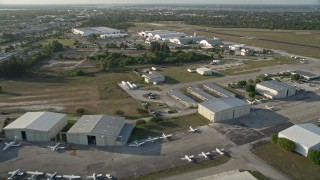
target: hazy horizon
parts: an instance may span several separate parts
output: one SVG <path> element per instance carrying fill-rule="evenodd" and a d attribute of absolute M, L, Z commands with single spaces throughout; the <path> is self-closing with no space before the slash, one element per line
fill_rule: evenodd
<path fill-rule="evenodd" d="M 43 0 L 15 0 L 14 2 L 11 0 L 0 0 L 0 4 L 24 5 L 33 4 L 89 4 L 128 4 L 132 5 L 137 4 L 199 4 L 213 4 L 211 5 L 218 4 L 231 4 L 229 5 L 236 4 L 242 4 L 265 5 L 320 5 L 320 0 L 271 0 L 267 1 L 263 0 L 213 0 L 215 1 L 209 0 L 199 0 L 196 2 L 193 0 L 174 0 L 176 1 L 168 0 L 162 0 L 161 2 L 154 0 L 119 0 L 115 2 L 116 1 L 110 0 L 93 0 L 89 2 L 85 0 L 57 0 L 53 1 Z"/>

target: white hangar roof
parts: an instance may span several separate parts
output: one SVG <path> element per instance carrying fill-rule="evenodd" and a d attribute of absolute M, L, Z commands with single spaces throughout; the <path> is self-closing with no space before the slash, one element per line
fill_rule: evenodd
<path fill-rule="evenodd" d="M 122 126 L 124 123 L 125 119 L 122 117 L 113 116 L 107 115 L 84 115 L 79 119 L 67 133 L 81 133 L 95 134 L 108 135 L 112 136 L 116 134 Z"/>
<path fill-rule="evenodd" d="M 313 124 L 309 123 L 304 123 L 306 124 L 300 124 L 294 125 L 278 133 L 281 134 L 283 136 L 287 137 L 287 138 L 308 148 L 320 143 L 320 128 Z"/>
<path fill-rule="evenodd" d="M 287 84 L 274 80 L 271 81 L 266 81 L 259 83 L 259 85 L 275 90 L 279 91 L 293 88 L 294 87 Z"/>
<path fill-rule="evenodd" d="M 5 130 L 12 129 L 26 129 L 42 131 L 48 131 L 56 124 L 60 121 L 66 116 L 65 114 L 49 112 L 28 112 L 4 128 Z"/>
<path fill-rule="evenodd" d="M 249 104 L 237 98 L 233 97 L 225 97 L 227 98 L 223 98 L 215 99 L 201 103 L 201 105 L 213 112 L 215 113 L 219 112 L 232 108 L 237 107 L 246 106 Z"/>

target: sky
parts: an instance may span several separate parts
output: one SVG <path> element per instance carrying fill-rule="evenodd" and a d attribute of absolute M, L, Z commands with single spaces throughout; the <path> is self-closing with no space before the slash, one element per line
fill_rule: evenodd
<path fill-rule="evenodd" d="M 302 5 L 315 4 L 320 5 L 320 0 L 160 0 L 162 1 L 156 0 L 53 0 L 0 0 L 0 4 L 290 4 L 294 5 L 297 4 Z"/>

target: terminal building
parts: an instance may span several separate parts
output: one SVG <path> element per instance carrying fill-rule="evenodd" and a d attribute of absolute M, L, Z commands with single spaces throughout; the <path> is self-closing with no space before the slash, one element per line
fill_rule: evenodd
<path fill-rule="evenodd" d="M 116 35 L 114 34 L 121 34 L 120 30 L 115 29 L 107 27 L 86 27 L 82 28 L 73 28 L 72 31 L 75 35 L 76 34 L 83 36 L 88 36 L 92 34 L 95 34 L 100 36 L 101 35 L 112 34 Z"/>
<path fill-rule="evenodd" d="M 289 96 L 295 95 L 296 93 L 296 88 L 287 84 L 274 80 L 272 81 L 265 81 L 257 84 L 255 89 L 256 91 L 257 92 L 263 95 L 268 98 L 273 99 L 283 98 Z"/>
<path fill-rule="evenodd" d="M 133 129 L 133 127 L 131 124 L 125 123 L 125 119 L 122 117 L 113 116 L 105 115 L 84 115 L 72 126 L 66 134 L 67 136 L 67 142 L 70 143 L 85 145 L 89 145 L 90 144 L 100 146 L 122 146 L 126 144 Z"/>
<path fill-rule="evenodd" d="M 218 95 L 218 96 L 223 97 L 235 97 L 235 94 L 231 92 L 224 89 L 223 88 L 211 83 L 206 83 L 208 84 L 204 84 L 203 87 L 206 90 Z"/>
<path fill-rule="evenodd" d="M 317 126 L 313 124 L 309 123 L 304 123 L 306 124 L 300 124 L 294 125 L 278 133 L 278 137 L 282 137 L 291 140 L 296 143 L 296 147 L 295 151 L 300 154 L 306 157 L 307 157 L 309 150 L 320 150 L 320 128 Z"/>
<path fill-rule="evenodd" d="M 49 112 L 27 112 L 19 118 L 4 128 L 4 131 L 7 139 L 13 139 L 17 136 L 17 140 L 32 141 L 50 141 L 55 139 L 60 132 L 67 124 L 67 118 L 65 114 Z"/>
<path fill-rule="evenodd" d="M 232 97 L 229 97 L 225 98 L 221 98 L 204 102 L 199 104 L 198 107 L 198 113 L 213 122 L 218 122 L 226 120 L 234 119 L 248 114 L 250 113 L 250 105 L 247 103 L 237 98 Z"/>
<path fill-rule="evenodd" d="M 194 108 L 198 107 L 198 103 L 191 98 L 187 96 L 178 90 L 174 89 L 173 89 L 169 91 L 168 90 L 168 95 L 169 95 L 175 99 L 182 104 L 189 108 Z"/>

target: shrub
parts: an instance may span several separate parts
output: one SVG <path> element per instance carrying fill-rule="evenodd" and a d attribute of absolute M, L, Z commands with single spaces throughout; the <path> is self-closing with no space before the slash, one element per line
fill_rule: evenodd
<path fill-rule="evenodd" d="M 248 83 L 244 80 L 239 81 L 237 82 L 237 86 L 242 88 L 246 86 L 247 84 Z"/>
<path fill-rule="evenodd" d="M 250 98 L 254 98 L 255 97 L 255 93 L 253 92 L 249 92 L 248 95 Z"/>
<path fill-rule="evenodd" d="M 307 158 L 315 164 L 319 164 L 320 166 L 320 151 L 316 150 L 309 150 Z"/>
<path fill-rule="evenodd" d="M 124 111 L 120 110 L 116 110 L 115 113 L 116 116 L 122 116 L 126 113 Z"/>
<path fill-rule="evenodd" d="M 74 75 L 77 76 L 81 76 L 85 75 L 85 72 L 82 70 L 78 70 L 74 72 Z"/>
<path fill-rule="evenodd" d="M 148 110 L 140 108 L 137 108 L 137 112 L 140 114 L 147 114 L 148 112 Z"/>
<path fill-rule="evenodd" d="M 245 91 L 248 92 L 255 92 L 255 85 L 253 84 L 246 84 L 245 87 Z"/>
<path fill-rule="evenodd" d="M 277 143 L 278 139 L 278 135 L 276 134 L 272 134 L 271 137 L 271 142 L 275 144 Z"/>
<path fill-rule="evenodd" d="M 78 108 L 76 111 L 77 114 L 81 115 L 85 113 L 85 109 L 83 108 Z"/>
<path fill-rule="evenodd" d="M 136 123 L 136 125 L 141 125 L 146 124 L 146 121 L 144 120 L 137 120 Z"/>
<path fill-rule="evenodd" d="M 277 140 L 277 144 L 282 148 L 288 151 L 293 152 L 296 148 L 296 144 L 292 141 L 288 139 L 284 138 L 278 138 Z"/>
<path fill-rule="evenodd" d="M 152 122 L 157 123 L 162 121 L 163 119 L 160 117 L 154 117 L 149 121 Z"/>

